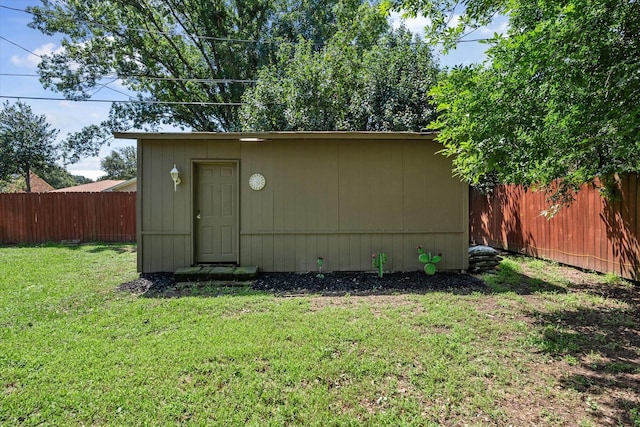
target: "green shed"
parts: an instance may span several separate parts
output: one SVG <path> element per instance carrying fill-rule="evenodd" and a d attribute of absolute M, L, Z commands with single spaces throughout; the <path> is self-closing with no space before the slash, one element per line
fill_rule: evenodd
<path fill-rule="evenodd" d="M 387 255 L 386 269 L 392 271 L 418 270 L 423 266 L 417 259 L 417 245 L 443 256 L 438 269 L 459 271 L 467 269 L 468 229 L 468 185 L 452 175 L 451 160 L 438 153 L 441 148 L 433 133 L 315 132 L 273 132 L 269 133 L 115 133 L 116 138 L 136 139 L 138 152 L 137 213 L 138 269 L 144 273 L 175 270 L 187 266 L 202 264 L 232 264 L 258 267 L 263 271 L 315 271 L 318 257 L 323 257 L 325 271 L 354 271 L 371 270 L 371 254 L 381 252 Z"/>

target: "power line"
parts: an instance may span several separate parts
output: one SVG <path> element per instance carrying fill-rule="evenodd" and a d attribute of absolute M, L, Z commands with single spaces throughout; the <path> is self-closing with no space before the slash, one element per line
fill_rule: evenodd
<path fill-rule="evenodd" d="M 224 79 L 226 78 L 218 79 L 214 78 L 210 79 L 204 78 L 186 78 L 157 76 L 135 75 L 126 75 L 124 76 L 120 76 L 121 79 L 132 78 L 136 78 L 152 80 L 165 81 L 178 81 L 189 82 L 202 83 L 225 84 L 237 83 L 248 84 L 256 83 L 259 81 L 254 79 Z"/>
<path fill-rule="evenodd" d="M 42 58 L 42 56 L 37 54 L 22 46 L 2 36 L 0 36 L 0 40 L 1 39 L 37 57 Z M 112 81 L 113 82 L 105 83 L 96 83 L 96 85 L 102 87 L 99 89 L 94 94 L 96 93 L 103 88 L 105 88 L 117 93 L 128 96 L 128 94 L 119 90 L 106 86 L 109 84 L 114 82 Z M 28 75 L 23 75 L 26 76 Z"/>
<path fill-rule="evenodd" d="M 21 100 L 20 99 L 34 100 L 55 101 L 86 102 L 111 103 L 147 104 L 164 105 L 184 105 L 207 106 L 240 106 L 244 105 L 243 103 L 227 102 L 199 102 L 165 101 L 143 100 L 113 100 L 97 99 L 77 100 L 61 98 L 45 97 L 12 96 L 10 95 L 0 95 L 0 98 Z"/>
<path fill-rule="evenodd" d="M 3 5 L 0 5 L 0 8 L 2 8 L 10 10 L 22 12 L 27 13 L 30 13 L 23 9 L 15 8 Z"/>
<path fill-rule="evenodd" d="M 105 83 L 98 83 L 96 84 L 100 86 L 100 89 L 96 90 L 91 96 L 95 95 L 97 93 L 103 88 L 105 88 L 114 92 L 120 94 L 127 96 L 131 95 L 120 90 L 115 89 L 109 86 L 108 85 L 115 82 L 118 79 L 114 79 L 109 82 Z"/>
<path fill-rule="evenodd" d="M 257 80 L 239 79 L 208 79 L 186 78 L 160 77 L 154 76 L 132 75 L 130 76 L 123 76 L 122 79 L 129 78 L 138 78 L 161 81 L 178 81 L 204 83 L 219 84 L 227 84 L 240 83 L 244 84 L 257 82 Z M 108 84 L 112 83 L 116 80 L 106 83 L 96 83 L 96 85 L 101 87 L 92 94 L 93 96 L 103 88 L 105 88 L 119 94 L 130 96 L 126 93 L 108 86 Z M 42 58 L 42 56 L 37 54 L 18 44 L 9 40 L 2 36 L 0 36 L 1 39 L 35 56 Z M 10 74 L 0 74 L 0 76 L 31 77 L 40 77 L 36 74 L 22 74 L 12 73 Z M 105 78 L 110 77 L 119 78 L 116 74 L 108 74 L 101 77 Z M 222 103 L 225 104 L 235 104 L 233 103 Z"/>
<path fill-rule="evenodd" d="M 192 82 L 197 83 L 224 84 L 253 84 L 258 82 L 258 80 L 252 79 L 232 79 L 224 78 L 220 79 L 210 78 L 185 78 L 166 76 L 153 76 L 139 75 L 119 76 L 115 74 L 106 74 L 100 77 L 105 78 L 112 77 L 116 79 L 136 79 L 158 81 Z M 182 37 L 189 37 L 210 40 L 230 42 L 280 44 L 296 44 L 300 42 L 287 42 L 280 40 L 276 41 L 270 40 L 257 40 L 228 38 L 195 35 L 170 33 L 159 31 L 154 31 L 140 28 L 134 30 L 154 34 L 159 34 L 169 36 L 173 36 L 178 35 Z M 239 106 L 243 103 L 227 102 L 218 103 L 214 102 L 174 102 L 131 100 L 124 101 L 102 100 L 94 100 L 90 99 L 83 102 L 106 102 L 139 103 L 173 105 L 197 105 L 204 106 L 208 105 L 227 106 Z M 39 58 L 43 58 L 43 56 L 36 53 L 19 44 L 0 35 L 1 39 Z M 94 83 L 98 86 L 126 96 L 131 95 L 108 86 L 112 81 L 107 83 Z M 117 32 L 102 23 L 89 21 L 78 19 L 79 22 L 83 22 L 92 25 L 98 25 L 103 27 L 110 31 Z M 0 8 L 21 12 L 33 15 L 33 12 L 22 9 L 1 5 Z M 59 101 L 68 100 L 63 98 L 51 98 L 43 97 L 37 98 L 23 97 L 21 98 L 26 99 Z M 16 74 L 0 74 L 4 76 L 27 77 L 38 77 L 38 75 Z M 461 43 L 488 40 L 484 38 L 460 40 L 457 42 Z M 21 97 L 9 96 L 0 96 L 4 98 L 20 99 Z M 326 45 L 326 43 L 314 43 L 314 45 Z M 99 89 L 92 94 L 94 95 L 102 89 Z"/>
<path fill-rule="evenodd" d="M 136 75 L 136 74 L 121 76 L 114 74 L 104 74 L 103 78 L 113 77 L 122 79 L 131 78 L 137 78 L 160 81 L 175 81 L 201 83 L 222 84 L 232 84 L 236 83 L 243 84 L 250 84 L 257 83 L 257 80 L 253 79 L 234 79 L 224 78 L 220 79 L 200 78 L 184 78 L 165 76 L 156 76 Z M 42 58 L 42 56 L 31 51 L 23 46 L 0 35 L 0 39 L 1 39 L 37 57 Z M 19 74 L 15 73 L 13 74 L 0 74 L 1 75 L 21 77 L 33 77 L 31 76 L 40 77 L 36 74 Z"/>
<path fill-rule="evenodd" d="M 101 77 L 106 78 L 112 77 L 121 79 L 136 78 L 148 80 L 169 81 L 194 82 L 199 83 L 226 84 L 240 83 L 247 84 L 257 83 L 259 80 L 249 79 L 219 79 L 211 78 L 213 79 L 199 78 L 184 78 L 164 76 L 129 75 L 123 75 L 119 76 L 115 74 L 106 74 Z M 38 74 L 3 73 L 0 73 L 0 76 L 15 77 L 39 77 Z"/>
<path fill-rule="evenodd" d="M 183 36 L 188 36 L 204 40 L 219 41 L 243 43 L 252 43 L 275 44 L 296 44 L 299 42 L 289 42 L 282 40 L 272 41 L 274 40 L 265 40 L 245 39 L 226 37 L 203 36 L 192 34 L 181 34 L 149 30 L 142 28 L 135 28 L 134 30 L 150 34 L 155 34 L 169 36 L 173 36 L 178 35 Z M 98 25 L 109 30 L 113 30 L 107 26 L 99 22 L 77 19 L 78 22 L 82 22 L 88 24 Z M 34 14 L 24 9 L 13 8 L 8 6 L 0 5 L 1 8 L 22 12 L 32 15 Z M 314 45 L 322 45 L 325 43 L 314 43 Z"/>
<path fill-rule="evenodd" d="M 0 76 L 11 77 L 39 77 L 39 75 L 35 74 L 14 73 L 13 73 L 0 73 Z"/>
<path fill-rule="evenodd" d="M 275 45 L 282 44 L 296 45 L 300 43 L 299 41 L 294 42 L 282 40 L 267 40 L 245 39 L 226 37 L 203 36 L 194 34 L 182 34 L 150 30 L 142 28 L 135 28 L 133 30 L 150 34 L 155 34 L 167 36 L 176 36 L 197 38 L 201 40 L 205 40 L 240 43 L 267 44 L 271 44 Z M 99 22 L 77 19 L 77 21 L 89 24 L 100 26 L 115 33 L 116 31 Z M 459 40 L 456 43 L 471 43 L 492 40 L 489 38 L 479 38 L 475 39 Z M 33 15 L 33 13 L 26 10 L 0 5 L 0 8 L 10 9 L 8 10 L 18 11 Z M 328 43 L 323 42 L 314 42 L 312 46 L 321 47 Z M 472 33 L 474 30 L 462 36 L 463 37 Z M 438 41 L 437 44 L 442 44 L 443 42 Z"/>
<path fill-rule="evenodd" d="M 2 36 L 0 36 L 0 40 L 1 39 L 23 50 L 29 53 L 30 54 L 40 58 L 42 58 L 42 56 L 37 54 L 26 48 Z"/>

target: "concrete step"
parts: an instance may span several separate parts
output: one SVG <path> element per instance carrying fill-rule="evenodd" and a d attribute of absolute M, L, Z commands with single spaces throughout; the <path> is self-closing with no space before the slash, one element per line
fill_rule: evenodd
<path fill-rule="evenodd" d="M 257 277 L 259 268 L 256 266 L 195 266 L 180 268 L 174 272 L 174 277 L 176 282 L 191 282 L 217 280 L 238 281 L 244 281 L 251 280 Z"/>

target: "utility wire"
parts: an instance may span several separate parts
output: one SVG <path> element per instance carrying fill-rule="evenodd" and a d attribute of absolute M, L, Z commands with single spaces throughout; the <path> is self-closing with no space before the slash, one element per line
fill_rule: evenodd
<path fill-rule="evenodd" d="M 191 37 L 203 40 L 222 41 L 228 42 L 247 43 L 279 44 L 298 44 L 298 42 L 289 42 L 282 40 L 265 40 L 245 39 L 226 37 L 203 36 L 192 34 Z M 187 34 L 183 34 L 149 30 L 142 28 L 135 28 L 133 30 L 150 34 L 155 34 L 169 36 L 174 36 L 179 35 L 183 37 L 187 37 Z M 97 25 L 112 31 L 112 29 L 105 25 L 99 22 L 79 19 L 75 19 L 79 22 L 84 22 L 82 23 Z M 33 15 L 33 13 L 23 9 L 16 8 L 0 5 L 0 8 L 27 13 L 28 14 Z M 314 43 L 314 45 L 320 46 L 324 45 L 324 43 Z"/>
<path fill-rule="evenodd" d="M 2 36 L 0 36 L 0 40 L 1 39 L 23 50 L 29 53 L 30 54 L 40 58 L 42 58 L 42 56 L 37 54 L 26 48 L 6 38 Z"/>
<path fill-rule="evenodd" d="M 53 101 L 87 102 L 112 103 L 146 104 L 165 105 L 185 105 L 208 106 L 240 106 L 244 105 L 243 103 L 227 102 L 196 102 L 168 101 L 142 100 L 116 100 L 94 99 L 78 100 L 61 98 L 45 97 L 12 96 L 10 95 L 0 95 L 0 98 L 11 99 L 19 99 Z"/>
<path fill-rule="evenodd" d="M 96 83 L 96 85 L 101 87 L 94 94 L 101 90 L 103 87 L 117 93 L 127 96 L 129 96 L 129 94 L 113 88 L 109 87 L 108 84 L 113 83 L 115 80 L 107 83 Z M 0 35 L 0 39 L 1 39 L 37 57 L 42 58 L 42 56 L 37 54 L 18 44 Z M 25 74 L 19 76 L 30 76 Z M 38 77 L 38 75 L 30 75 L 34 76 Z M 18 74 L 15 75 L 18 76 Z"/>
<path fill-rule="evenodd" d="M 252 84 L 257 82 L 257 80 L 251 79 L 217 79 L 183 78 L 163 76 L 149 76 L 141 75 L 119 76 L 108 74 L 101 77 L 113 77 L 122 79 L 133 78 L 161 81 L 175 81 L 218 84 L 232 84 L 236 83 L 245 84 Z M 106 102 L 139 103 L 173 105 L 197 105 L 204 106 L 208 105 L 223 106 L 239 106 L 244 105 L 241 103 L 226 102 L 219 103 L 213 102 L 175 102 L 131 100 L 116 101 L 114 100 L 97 100 L 89 99 L 77 102 Z M 246 43 L 283 44 L 296 44 L 299 42 L 288 42 L 280 40 L 276 41 L 272 40 L 261 40 L 226 38 L 195 35 L 191 35 L 191 37 L 206 40 Z M 24 99 L 58 101 L 78 101 L 61 98 L 37 97 L 23 97 L 0 95 L 0 98 L 15 99 Z M 36 53 L 0 35 L 1 39 L 37 57 L 42 58 L 43 56 Z M 136 31 L 169 36 L 179 35 L 186 38 L 187 34 L 178 34 L 159 31 L 154 31 L 138 28 Z M 23 9 L 0 5 L 0 8 L 31 14 L 33 13 Z M 118 90 L 106 86 L 114 81 L 108 83 L 99 85 L 115 92 L 126 96 L 130 95 Z M 459 40 L 458 43 L 474 42 L 490 40 L 486 38 L 479 38 L 477 39 Z M 4 76 L 29 77 L 33 76 L 38 77 L 38 75 L 16 74 L 0 74 L 0 76 Z M 78 20 L 88 24 L 99 25 L 113 31 L 106 26 L 100 23 L 83 20 Z M 322 46 L 327 43 L 314 43 L 314 45 Z M 463 37 L 475 31 L 476 29 L 462 36 Z"/>
<path fill-rule="evenodd" d="M 219 41 L 226 42 L 245 43 L 283 45 L 287 44 L 292 45 L 296 45 L 300 43 L 281 40 L 265 40 L 245 39 L 226 37 L 203 36 L 194 34 L 190 35 L 150 30 L 142 28 L 135 28 L 133 30 L 150 34 L 154 34 L 163 35 L 171 37 L 178 35 L 185 37 L 189 36 L 203 40 Z M 470 43 L 491 40 L 490 38 L 478 38 L 476 39 L 458 40 L 457 43 Z M 77 21 L 100 26 L 114 32 L 114 30 L 99 22 L 77 19 Z M 26 10 L 0 5 L 0 8 L 23 12 L 29 14 L 34 14 Z M 321 47 L 327 44 L 324 42 L 314 42 L 313 47 Z M 441 44 L 444 42 L 437 42 L 437 44 Z M 467 35 L 466 33 L 463 37 Z"/>
<path fill-rule="evenodd" d="M 26 11 L 27 10 L 11 7 L 3 5 L 0 5 L 0 8 L 2 8 L 10 10 L 22 12 L 27 13 L 30 13 Z"/>
<path fill-rule="evenodd" d="M 248 84 L 257 83 L 259 80 L 245 79 L 223 79 L 189 78 L 185 78 L 162 76 L 131 75 L 124 75 L 118 76 L 114 74 L 106 74 L 101 77 L 106 78 L 114 77 L 121 79 L 136 78 L 148 80 L 167 81 L 176 81 L 200 83 L 223 84 L 231 84 L 235 83 Z M 1 73 L 0 73 L 0 76 L 15 77 L 39 77 L 38 74 Z"/>
<path fill-rule="evenodd" d="M 38 97 L 27 97 L 5 96 L 0 96 L 0 98 L 13 99 L 50 100 L 60 101 L 64 100 L 80 102 L 109 102 L 132 103 L 162 104 L 169 105 L 198 105 L 203 106 L 207 105 L 228 106 L 239 106 L 243 103 L 217 103 L 195 102 L 175 102 L 128 100 L 119 101 L 101 100 L 94 100 L 90 99 L 82 101 L 56 98 Z M 205 83 L 254 83 L 258 80 L 222 79 L 200 79 L 182 78 L 160 77 L 152 77 L 140 75 L 128 77 L 137 78 L 147 78 L 153 80 L 180 81 L 187 81 Z M 101 87 L 92 94 L 94 95 L 104 88 L 108 89 L 119 94 L 127 96 L 132 96 L 122 91 L 109 87 L 108 84 L 113 83 L 115 79 L 107 83 L 95 83 Z M 42 56 L 37 54 L 22 46 L 0 35 L 1 39 L 37 57 L 42 58 Z M 0 76 L 33 77 L 40 77 L 36 74 L 1 73 Z M 112 77 L 119 78 L 115 74 L 110 74 L 102 77 Z"/>
<path fill-rule="evenodd" d="M 250 84 L 257 83 L 258 80 L 252 79 L 232 79 L 224 78 L 220 79 L 196 78 L 184 78 L 164 76 L 149 76 L 138 74 L 119 76 L 115 74 L 104 74 L 103 78 L 113 77 L 122 79 L 131 78 L 136 78 L 161 81 L 176 81 L 200 83 L 223 84 L 232 84 L 236 83 L 243 84 Z M 39 58 L 43 58 L 43 56 L 33 52 L 23 46 L 0 35 L 0 39 L 1 39 Z M 36 74 L 19 74 L 15 73 L 13 74 L 0 74 L 1 75 L 20 77 L 32 77 L 30 76 L 40 77 Z"/>

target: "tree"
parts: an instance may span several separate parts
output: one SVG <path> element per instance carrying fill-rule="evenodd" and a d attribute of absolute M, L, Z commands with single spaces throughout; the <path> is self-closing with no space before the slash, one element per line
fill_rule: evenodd
<path fill-rule="evenodd" d="M 494 17 L 501 14 L 508 14 L 513 4 L 510 0 L 466 0 L 462 1 L 456 0 L 384 0 L 380 8 L 387 13 L 394 9 L 401 12 L 408 17 L 413 17 L 420 15 L 426 17 L 429 23 L 425 28 L 425 39 L 430 41 L 434 44 L 442 43 L 445 51 L 456 47 L 459 40 L 473 33 L 479 28 L 490 24 Z"/>
<path fill-rule="evenodd" d="M 47 123 L 44 115 L 36 116 L 28 105 L 19 101 L 12 105 L 7 102 L 3 103 L 3 108 L 0 112 L 0 179 L 5 180 L 16 174 L 24 178 L 27 192 L 31 192 L 30 171 L 49 163 L 53 163 L 57 157 L 55 142 L 58 130 L 52 129 L 51 125 Z"/>
<path fill-rule="evenodd" d="M 411 33 L 402 28 L 397 30 L 390 30 L 382 37 L 368 45 L 355 45 L 349 42 L 350 38 L 341 33 L 336 34 L 321 51 L 314 51 L 312 43 L 301 43 L 294 48 L 282 51 L 278 63 L 261 70 L 257 85 L 245 93 L 244 105 L 241 110 L 241 121 L 245 130 L 261 131 L 306 130 L 397 131 L 410 130 L 419 131 L 435 118 L 435 108 L 427 102 L 428 92 L 436 83 L 438 67 L 428 46 L 419 40 L 413 39 Z"/>
<path fill-rule="evenodd" d="M 73 175 L 62 167 L 54 163 L 48 163 L 34 168 L 31 171 L 55 189 L 65 188 L 88 183 L 93 182 L 92 180 L 83 176 Z M 15 174 L 7 180 L 0 180 L 0 193 L 13 193 L 26 191 L 26 181 L 22 176 Z M 34 190 L 33 182 L 30 182 L 31 190 Z"/>
<path fill-rule="evenodd" d="M 599 177 L 606 181 L 616 173 L 640 170 L 640 132 L 638 118 L 640 114 L 640 80 L 637 75 L 640 64 L 640 52 L 637 38 L 640 28 L 639 9 L 630 2 L 573 2 L 567 5 L 543 4 L 537 7 L 521 7 L 510 12 L 512 26 L 508 39 L 497 39 L 489 52 L 490 67 L 457 70 L 434 93 L 443 113 L 437 125 L 442 129 L 440 140 L 446 145 L 448 154 L 457 154 L 455 162 L 458 172 L 475 182 L 492 173 L 499 181 L 534 186 L 546 186 L 561 178 L 560 197 L 583 183 Z"/>
<path fill-rule="evenodd" d="M 105 179 L 127 180 L 136 177 L 137 173 L 137 155 L 136 148 L 132 146 L 126 146 L 112 151 L 110 155 L 106 156 L 101 162 L 101 169 L 108 174 L 102 178 Z"/>
<path fill-rule="evenodd" d="M 113 130 L 141 129 L 148 130 L 164 124 L 200 131 L 226 131 L 238 129 L 238 107 L 246 86 L 256 78 L 257 69 L 271 62 L 280 45 L 295 42 L 301 37 L 320 44 L 347 22 L 360 28 L 355 40 L 377 39 L 376 28 L 368 25 L 368 21 L 358 19 L 362 5 L 377 10 L 374 6 L 362 0 L 239 0 L 206 2 L 201 0 L 72 0 L 62 1 L 42 0 L 42 6 L 27 8 L 34 16 L 31 26 L 47 34 L 64 33 L 61 51 L 45 56 L 39 66 L 40 78 L 45 87 L 60 92 L 69 99 L 83 100 L 89 98 L 96 89 L 103 89 L 106 79 L 113 81 L 119 79 L 126 88 L 137 94 L 132 103 L 113 103 L 108 120 L 88 127 L 69 136 L 64 142 L 65 156 L 70 161 L 77 161 L 81 156 L 95 155 Z"/>
<path fill-rule="evenodd" d="M 72 174 L 64 168 L 54 163 L 47 163 L 47 164 L 34 168 L 34 172 L 53 187 L 56 189 L 64 188 L 93 182 L 92 180 L 83 176 L 74 175 Z"/>
<path fill-rule="evenodd" d="M 475 0 L 467 3 L 467 18 L 460 21 L 480 23 L 496 11 L 510 14 L 508 37 L 494 36 L 485 65 L 453 69 L 432 93 L 441 113 L 434 127 L 441 130 L 439 139 L 446 147 L 446 153 L 455 156 L 455 169 L 461 175 L 475 184 L 489 178 L 500 182 L 550 188 L 553 182 L 560 184 L 556 197 L 571 196 L 572 190 L 582 184 L 599 178 L 606 183 L 614 174 L 640 170 L 640 27 L 640 3 L 632 0 L 547 0 L 539 2 L 497 0 L 489 2 Z M 412 6 L 431 13 L 432 9 L 424 2 L 410 0 Z M 440 36 L 452 43 L 453 31 Z"/>
<path fill-rule="evenodd" d="M 381 131 L 421 131 L 436 118 L 436 109 L 428 92 L 438 83 L 439 67 L 429 46 L 417 38 L 404 28 L 389 32 L 385 37 L 380 39 L 374 48 L 364 52 L 361 68 L 363 85 L 362 91 L 357 92 L 350 105 L 351 110 L 359 122 L 358 130 Z"/>

